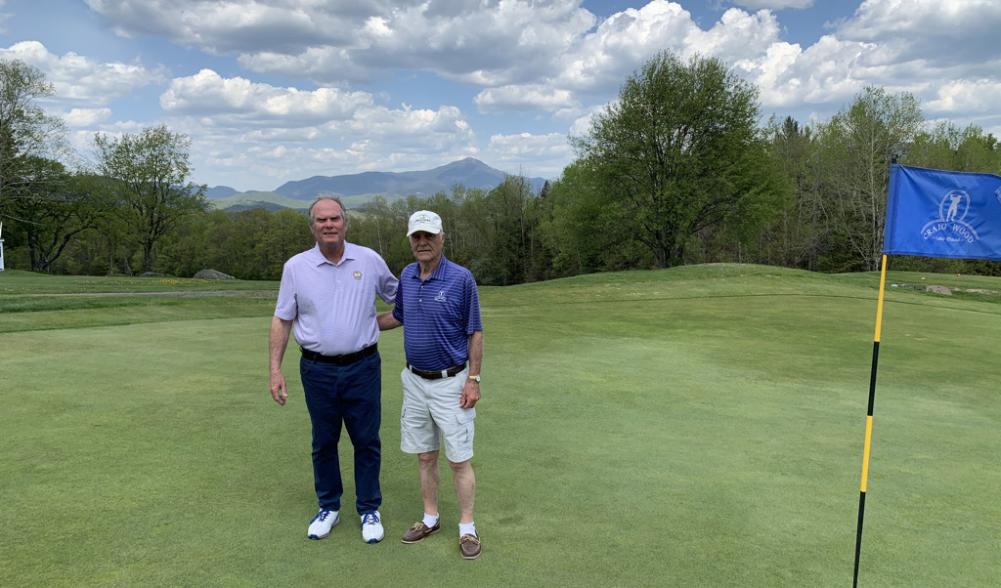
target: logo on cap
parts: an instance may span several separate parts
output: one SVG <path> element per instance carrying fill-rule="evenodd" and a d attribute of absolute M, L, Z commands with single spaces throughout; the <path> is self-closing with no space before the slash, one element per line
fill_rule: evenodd
<path fill-rule="evenodd" d="M 416 232 L 421 231 L 437 235 L 442 232 L 442 222 L 440 216 L 431 211 L 421 210 L 412 214 L 409 219 L 407 236 L 409 236 Z"/>

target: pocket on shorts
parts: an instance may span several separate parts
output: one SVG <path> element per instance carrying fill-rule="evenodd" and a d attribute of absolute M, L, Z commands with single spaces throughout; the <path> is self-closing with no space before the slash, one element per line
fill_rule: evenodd
<path fill-rule="evenodd" d="M 418 443 L 417 436 L 413 434 L 414 430 L 414 425 L 406 420 L 406 406 L 399 411 L 399 448 L 406 452 L 411 452 L 416 450 Z"/>
<path fill-rule="evenodd" d="M 454 441 L 463 444 L 471 444 L 474 433 L 474 427 L 475 409 L 461 409 L 455 416 L 455 423 L 446 434 L 451 437 Z"/>
<path fill-rule="evenodd" d="M 474 419 L 475 415 L 474 409 L 461 409 L 449 416 L 448 426 L 444 428 L 445 448 L 446 456 L 450 461 L 457 462 L 465 461 L 471 458 L 473 454 L 473 443 L 475 427 Z"/>
<path fill-rule="evenodd" d="M 401 449 L 406 452 L 411 453 L 428 451 L 426 435 L 421 435 L 422 423 L 415 421 L 412 408 L 409 415 L 407 409 L 404 405 L 401 410 L 400 422 L 401 442 Z"/>
<path fill-rule="evenodd" d="M 422 418 L 420 414 L 412 408 L 408 409 L 405 404 L 401 409 L 401 414 L 400 419 L 402 425 L 408 428 L 413 429 L 421 428 L 427 420 Z"/>

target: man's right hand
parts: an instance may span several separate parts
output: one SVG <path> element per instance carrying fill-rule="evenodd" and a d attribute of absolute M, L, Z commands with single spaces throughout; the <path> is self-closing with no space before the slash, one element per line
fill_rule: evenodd
<path fill-rule="evenodd" d="M 392 311 L 388 311 L 377 315 L 377 324 L 380 331 L 384 331 L 394 329 L 402 325 L 403 324 L 394 317 Z"/>
<path fill-rule="evenodd" d="M 287 391 L 285 379 L 281 371 L 280 371 L 270 373 L 270 392 L 275 402 L 281 406 L 285 405 L 287 398 Z"/>

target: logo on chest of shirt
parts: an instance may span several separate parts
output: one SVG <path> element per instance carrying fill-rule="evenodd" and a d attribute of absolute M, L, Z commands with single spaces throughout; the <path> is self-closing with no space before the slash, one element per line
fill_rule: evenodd
<path fill-rule="evenodd" d="M 353 274 L 354 279 L 357 280 L 361 280 L 362 276 L 362 273 L 359 271 L 355 271 Z"/>
<path fill-rule="evenodd" d="M 434 300 L 438 302 L 445 302 L 446 300 L 445 292 L 446 291 L 442 290 L 435 296 Z"/>

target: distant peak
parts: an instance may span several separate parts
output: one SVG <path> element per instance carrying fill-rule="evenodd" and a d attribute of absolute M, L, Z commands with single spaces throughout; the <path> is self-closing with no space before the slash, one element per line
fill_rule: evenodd
<path fill-rule="evenodd" d="M 455 161 L 450 164 L 445 164 L 447 165 L 472 164 L 482 166 L 488 166 L 483 162 L 473 157 L 466 157 L 459 160 Z"/>

